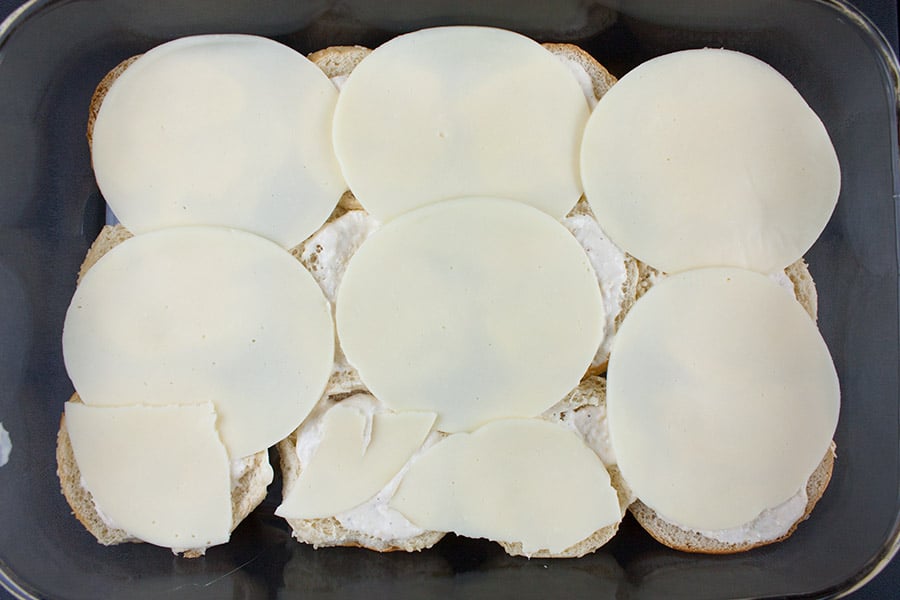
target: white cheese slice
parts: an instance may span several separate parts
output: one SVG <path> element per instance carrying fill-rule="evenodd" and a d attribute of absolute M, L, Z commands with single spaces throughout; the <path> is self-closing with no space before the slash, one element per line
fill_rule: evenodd
<path fill-rule="evenodd" d="M 66 427 L 83 481 L 103 515 L 133 536 L 146 542 L 175 549 L 204 548 L 229 541 L 232 522 L 232 506 L 228 455 L 216 431 L 216 415 L 213 405 L 209 403 L 186 406 L 154 406 L 96 407 L 68 401 L 65 411 Z"/>
<path fill-rule="evenodd" d="M 312 276 L 288 253 L 270 241 L 243 231 L 198 226 L 167 229 L 136 236 L 111 249 L 84 277 L 69 306 L 63 330 L 63 354 L 68 372 L 82 400 L 88 405 L 173 404 L 214 403 L 219 416 L 218 428 L 233 460 L 256 453 L 284 438 L 303 421 L 325 389 L 334 357 L 334 331 L 330 307 Z"/>
<path fill-rule="evenodd" d="M 92 160 L 99 188 L 120 221 L 134 233 L 187 224 L 230 226 L 254 232 L 289 248 L 304 240 L 326 220 L 346 188 L 331 142 L 331 124 L 338 91 L 318 67 L 298 52 L 271 40 L 247 35 L 208 35 L 186 37 L 158 46 L 141 56 L 114 82 L 101 105 L 93 131 Z"/>
<path fill-rule="evenodd" d="M 786 78 L 764 62 L 734 51 L 705 49 L 676 52 L 648 61 L 626 74 L 599 102 L 586 127 L 581 153 L 581 170 L 585 194 L 605 232 L 619 247 L 658 269 L 670 273 L 707 266 L 737 266 L 765 273 L 780 270 L 801 257 L 822 232 L 835 206 L 840 188 L 840 167 L 824 125 Z"/>
<path fill-rule="evenodd" d="M 351 73 L 341 90 L 334 118 L 334 147 L 348 184 L 362 205 L 382 222 L 422 205 L 450 198 L 477 195 L 505 197 L 525 202 L 561 219 L 578 200 L 582 192 L 578 169 L 578 150 L 590 109 L 578 82 L 567 66 L 534 41 L 513 32 L 484 27 L 441 27 L 402 35 L 373 50 Z"/>
<path fill-rule="evenodd" d="M 598 282 L 584 250 L 562 224 L 539 210 L 515 201 L 486 198 L 468 198 L 442 202 L 413 211 L 388 223 L 368 237 L 349 262 L 338 292 L 335 320 L 344 353 L 370 391 L 392 410 L 428 410 L 438 413 L 436 429 L 448 432 L 470 430 L 495 418 L 535 416 L 561 399 L 578 384 L 602 341 L 605 315 Z"/>
<path fill-rule="evenodd" d="M 583 540 L 601 528 L 618 523 L 622 515 L 615 490 L 601 460 L 575 433 L 560 425 L 537 419 L 510 419 L 494 421 L 472 432 L 451 435 L 425 451 L 410 467 L 391 502 L 392 506 L 422 529 L 451 532 L 470 537 L 482 537 L 497 541 L 521 542 L 525 553 L 530 554 L 542 549 L 557 553 Z"/>
<path fill-rule="evenodd" d="M 764 275 L 740 269 L 718 268 L 691 271 L 661 279 L 631 310 L 616 335 L 608 368 L 607 415 L 611 442 L 623 476 L 638 497 L 667 520 L 693 530 L 719 530 L 740 527 L 792 497 L 805 484 L 828 450 L 838 419 L 840 394 L 837 376 L 824 340 L 802 306 Z"/>
<path fill-rule="evenodd" d="M 277 515 L 290 519 L 309 519 L 333 516 L 363 504 L 385 487 L 403 467 L 427 437 L 435 420 L 435 413 L 419 412 L 378 412 L 368 415 L 356 406 L 338 403 L 326 412 L 322 420 L 322 437 L 308 464 L 303 464 L 300 475 L 276 511 Z"/>

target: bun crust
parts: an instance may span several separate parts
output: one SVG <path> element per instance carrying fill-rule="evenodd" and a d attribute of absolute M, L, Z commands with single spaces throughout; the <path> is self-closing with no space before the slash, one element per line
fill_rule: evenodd
<path fill-rule="evenodd" d="M 824 492 L 831 478 L 835 456 L 835 446 L 833 442 L 822 461 L 810 477 L 806 486 L 808 500 L 804 513 L 790 528 L 786 533 L 775 539 L 759 541 L 749 541 L 742 543 L 728 543 L 707 537 L 697 532 L 685 529 L 662 518 L 652 509 L 638 500 L 630 506 L 629 510 L 641 526 L 655 539 L 668 547 L 687 552 L 710 554 L 728 554 L 737 553 L 785 540 L 792 535 L 800 523 L 807 519 Z"/>

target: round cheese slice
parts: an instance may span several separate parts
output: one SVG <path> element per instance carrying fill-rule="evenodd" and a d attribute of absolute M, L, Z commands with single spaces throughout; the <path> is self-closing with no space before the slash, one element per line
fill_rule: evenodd
<path fill-rule="evenodd" d="M 336 319 L 342 350 L 372 393 L 391 409 L 437 412 L 436 428 L 442 431 L 466 431 L 495 418 L 537 415 L 561 399 L 578 384 L 602 341 L 605 316 L 598 283 L 584 250 L 560 223 L 539 210 L 515 201 L 486 198 L 467 198 L 438 203 L 410 212 L 375 231 L 351 259 L 337 294 Z"/>
<path fill-rule="evenodd" d="M 397 37 L 376 49 L 355 68 L 341 90 L 334 119 L 334 147 L 350 187 L 363 207 L 382 222 L 422 205 L 449 198 L 478 195 L 506 197 L 528 203 L 556 217 L 563 217 L 583 194 L 578 171 L 578 148 L 590 110 L 578 82 L 565 64 L 534 41 L 513 32 L 483 27 L 447 27 L 422 30 Z"/>
<path fill-rule="evenodd" d="M 214 403 L 218 416 L 218 427 L 232 460 L 255 453 L 286 437 L 305 418 L 326 387 L 334 356 L 334 329 L 329 305 L 311 275 L 290 254 L 271 242 L 247 232 L 214 227 L 181 227 L 135 236 L 112 249 L 86 273 L 69 306 L 63 330 L 63 351 L 66 367 L 76 389 L 86 405 L 103 406 Z"/>
<path fill-rule="evenodd" d="M 581 151 L 581 170 L 585 194 L 604 230 L 617 245 L 641 260 L 667 273 L 712 266 L 735 266 L 767 273 L 780 270 L 801 257 L 822 232 L 835 206 L 840 188 L 840 171 L 837 157 L 823 124 L 786 78 L 760 60 L 734 51 L 707 49 L 676 52 L 648 61 L 624 76 L 602 99 L 588 121 Z"/>
<path fill-rule="evenodd" d="M 101 105 L 93 131 L 92 160 L 99 188 L 118 219 L 134 233 L 187 224 L 230 226 L 254 232 L 287 247 L 296 245 L 316 230 L 329 216 L 346 187 L 333 151 L 330 128 L 338 92 L 318 67 L 299 53 L 274 41 L 249 35 L 205 35 L 178 39 L 150 50 L 130 65 L 112 85 Z"/>
<path fill-rule="evenodd" d="M 607 374 L 607 414 L 611 442 L 623 476 L 638 497 L 666 520 L 692 530 L 720 530 L 738 527 L 754 520 L 761 512 L 784 503 L 799 491 L 825 456 L 836 427 L 840 402 L 838 379 L 827 348 L 819 332 L 801 305 L 765 276 L 742 269 L 714 268 L 690 271 L 661 280 L 637 302 L 623 322 L 614 342 Z"/>
<path fill-rule="evenodd" d="M 521 542 L 526 555 L 542 550 L 559 553 L 585 539 L 601 528 L 619 523 L 622 515 L 616 492 L 601 460 L 575 433 L 561 425 L 537 419 L 506 419 L 492 422 L 471 433 L 460 433 L 449 436 L 423 452 L 411 465 L 390 504 L 420 528 L 437 531 L 450 531 L 470 537 L 483 537 L 496 541 Z"/>
<path fill-rule="evenodd" d="M 144 541 L 176 550 L 202 548 L 227 542 L 232 528 L 232 504 L 228 456 L 216 430 L 216 412 L 210 403 L 187 406 L 148 406 L 98 407 L 67 401 L 65 411 L 65 423 L 83 484 L 104 516 L 119 528 Z"/>

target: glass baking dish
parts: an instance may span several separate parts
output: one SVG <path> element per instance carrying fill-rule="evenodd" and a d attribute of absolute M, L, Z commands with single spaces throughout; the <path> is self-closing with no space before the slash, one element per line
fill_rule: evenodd
<path fill-rule="evenodd" d="M 615 0 L 370 2 L 365 0 L 134 2 L 122 0 L 41 0 L 27 3 L 4 23 L 0 32 L 0 421 L 13 442 L 8 464 L 0 467 L 0 583 L 16 596 L 69 599 L 111 597 L 260 598 L 295 597 L 476 596 L 666 598 L 832 597 L 844 594 L 872 576 L 896 551 L 900 534 L 900 442 L 897 211 L 900 187 L 897 132 L 898 70 L 896 59 L 878 32 L 855 9 L 836 0 L 620 1 Z M 286 524 L 272 515 L 281 495 L 277 480 L 265 502 L 237 529 L 229 544 L 210 549 L 205 558 L 188 560 L 147 544 L 102 547 L 76 522 L 59 490 L 54 451 L 60 413 L 72 390 L 62 363 L 60 338 L 63 319 L 81 259 L 105 220 L 105 205 L 94 182 L 85 135 L 89 97 L 102 76 L 119 61 L 178 36 L 212 32 L 242 32 L 268 36 L 306 53 L 333 44 L 377 45 L 400 33 L 432 25 L 465 23 L 506 27 L 545 41 L 566 41 L 582 45 L 619 77 L 643 60 L 669 51 L 706 46 L 730 48 L 753 54 L 777 68 L 793 83 L 825 122 L 842 164 L 843 188 L 833 219 L 807 257 L 819 290 L 820 326 L 834 358 L 842 383 L 843 405 L 836 437 L 838 456 L 831 484 L 811 518 L 786 542 L 734 556 L 700 556 L 675 552 L 655 543 L 629 516 L 612 542 L 593 555 L 572 561 L 510 558 L 494 543 L 448 537 L 433 549 L 415 555 L 374 553 L 355 549 L 313 549 L 291 541 Z"/>

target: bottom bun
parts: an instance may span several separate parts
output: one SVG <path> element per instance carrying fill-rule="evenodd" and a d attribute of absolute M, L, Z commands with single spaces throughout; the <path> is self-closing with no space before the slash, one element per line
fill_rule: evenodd
<path fill-rule="evenodd" d="M 835 457 L 835 445 L 832 443 L 823 460 L 807 481 L 806 487 L 807 503 L 803 514 L 790 527 L 784 534 L 768 539 L 746 539 L 739 542 L 727 542 L 712 538 L 694 530 L 686 529 L 663 518 L 638 499 L 628 509 L 641 526 L 659 542 L 671 548 L 687 552 L 711 554 L 729 554 L 743 552 L 751 549 L 785 540 L 793 534 L 799 524 L 807 519 L 824 492 L 831 478 Z"/>
<path fill-rule="evenodd" d="M 81 473 L 77 463 L 63 416 L 57 438 L 56 456 L 57 460 L 57 474 L 60 481 L 61 491 L 75 516 L 82 524 L 101 544 L 109 546 L 128 542 L 139 543 L 143 541 L 132 536 L 126 531 L 107 523 L 99 513 L 90 491 L 82 485 Z M 268 461 L 268 452 L 263 450 L 247 458 L 238 478 L 232 482 L 232 531 L 265 499 L 268 485 L 272 482 L 273 473 Z M 193 548 L 182 551 L 185 558 L 196 558 L 204 555 L 206 548 Z M 82 399 L 75 393 L 69 401 L 80 403 Z M 173 550 L 176 554 L 182 552 Z"/>

